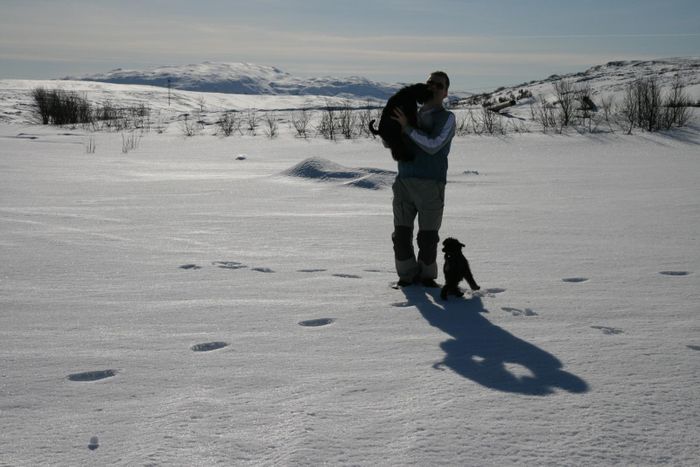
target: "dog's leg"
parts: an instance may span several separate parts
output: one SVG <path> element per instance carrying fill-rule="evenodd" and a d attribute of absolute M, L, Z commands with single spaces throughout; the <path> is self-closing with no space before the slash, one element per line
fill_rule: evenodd
<path fill-rule="evenodd" d="M 446 300 L 449 295 L 453 295 L 457 297 L 461 297 L 465 294 L 460 290 L 458 283 L 448 282 L 441 290 L 441 299 Z"/>
<path fill-rule="evenodd" d="M 468 261 L 465 262 L 466 268 L 464 278 L 467 282 L 469 285 L 471 289 L 475 291 L 480 290 L 480 286 L 476 283 L 471 271 Z"/>

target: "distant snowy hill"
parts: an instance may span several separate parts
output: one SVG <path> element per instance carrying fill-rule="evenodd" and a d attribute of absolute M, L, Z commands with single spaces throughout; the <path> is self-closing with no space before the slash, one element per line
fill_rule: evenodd
<path fill-rule="evenodd" d="M 341 78 L 300 78 L 273 67 L 236 63 L 205 63 L 198 65 L 161 67 L 146 71 L 115 70 L 108 73 L 64 80 L 0 80 L 0 122 L 34 122 L 34 106 L 31 96 L 32 89 L 39 87 L 76 92 L 87 97 L 93 103 L 109 102 L 120 107 L 146 106 L 156 112 L 161 112 L 165 119 L 175 119 L 182 113 L 207 111 L 212 112 L 253 109 L 268 111 L 288 111 L 298 109 L 317 109 L 330 106 L 360 108 L 370 103 L 379 108 L 401 85 L 374 82 L 361 77 Z M 700 57 L 660 59 L 648 61 L 617 61 L 595 66 L 581 72 L 564 75 L 555 75 L 515 86 L 499 88 L 476 99 L 467 98 L 467 94 L 451 91 L 450 108 L 461 110 L 480 105 L 486 99 L 493 101 L 511 94 L 517 96 L 520 90 L 532 92 L 533 99 L 519 99 L 518 103 L 503 113 L 523 121 L 532 121 L 530 105 L 540 95 L 551 101 L 555 99 L 552 84 L 561 78 L 571 80 L 577 85 L 589 84 L 596 103 L 604 96 L 612 96 L 620 103 L 625 84 L 639 77 L 656 77 L 664 90 L 668 88 L 678 74 L 686 85 L 685 91 L 693 102 L 700 102 Z M 167 89 L 170 78 L 173 91 Z"/>
<path fill-rule="evenodd" d="M 132 70 L 116 69 L 105 73 L 86 75 L 78 77 L 68 77 L 67 80 L 79 80 L 123 84 L 149 85 L 166 87 L 170 84 L 174 89 L 191 91 L 259 95 L 310 95 L 358 98 L 388 99 L 401 85 L 376 82 L 362 77 L 335 78 L 331 77 L 307 78 L 296 77 L 275 67 L 265 66 L 248 63 L 235 63 L 205 62 L 201 64 L 178 66 L 166 66 L 145 70 Z"/>
<path fill-rule="evenodd" d="M 544 79 L 531 81 L 514 86 L 497 88 L 489 94 L 492 99 L 511 94 L 517 95 L 520 90 L 529 90 L 534 96 L 552 94 L 552 83 L 562 79 L 570 80 L 577 85 L 589 85 L 593 95 L 618 94 L 622 92 L 626 84 L 636 79 L 653 77 L 657 78 L 662 88 L 668 88 L 677 75 L 681 77 L 690 96 L 695 97 L 700 97 L 700 57 L 680 57 L 641 61 L 636 60 L 620 61 L 612 61 L 602 65 L 597 65 L 581 72 L 559 75 L 551 75 Z"/>

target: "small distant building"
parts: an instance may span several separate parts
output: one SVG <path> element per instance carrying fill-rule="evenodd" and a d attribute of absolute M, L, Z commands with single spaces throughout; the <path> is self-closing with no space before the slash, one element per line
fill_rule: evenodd
<path fill-rule="evenodd" d="M 584 111 L 597 112 L 598 110 L 597 106 L 595 104 L 589 96 L 582 96 L 580 100 L 581 105 L 579 110 Z"/>

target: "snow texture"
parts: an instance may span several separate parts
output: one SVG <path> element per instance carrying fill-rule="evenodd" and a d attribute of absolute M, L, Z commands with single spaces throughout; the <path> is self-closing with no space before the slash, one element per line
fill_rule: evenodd
<path fill-rule="evenodd" d="M 367 172 L 346 167 L 372 167 L 389 173 L 396 168 L 380 142 L 251 138 L 184 137 L 171 133 L 145 135 L 137 151 L 121 154 L 119 134 L 95 133 L 97 152 L 85 154 L 82 130 L 1 125 L 0 236 L 0 349 L 4 362 L 1 374 L 2 465 L 322 465 L 695 465 L 699 457 L 698 336 L 700 196 L 698 142 L 661 135 L 549 136 L 534 134 L 505 138 L 458 137 L 453 146 L 442 235 L 460 238 L 483 291 L 443 303 L 436 292 L 418 287 L 394 291 L 390 189 L 349 189 L 345 184 Z M 251 156 L 243 165 L 231 157 L 242 152 Z M 476 168 L 483 176 L 465 175 Z"/>

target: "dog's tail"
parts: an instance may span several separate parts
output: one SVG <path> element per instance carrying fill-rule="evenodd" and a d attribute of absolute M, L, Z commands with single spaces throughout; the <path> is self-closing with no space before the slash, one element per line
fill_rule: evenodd
<path fill-rule="evenodd" d="M 379 135 L 379 131 L 378 130 L 374 128 L 374 124 L 375 120 L 374 119 L 369 122 L 369 131 L 374 135 Z"/>

